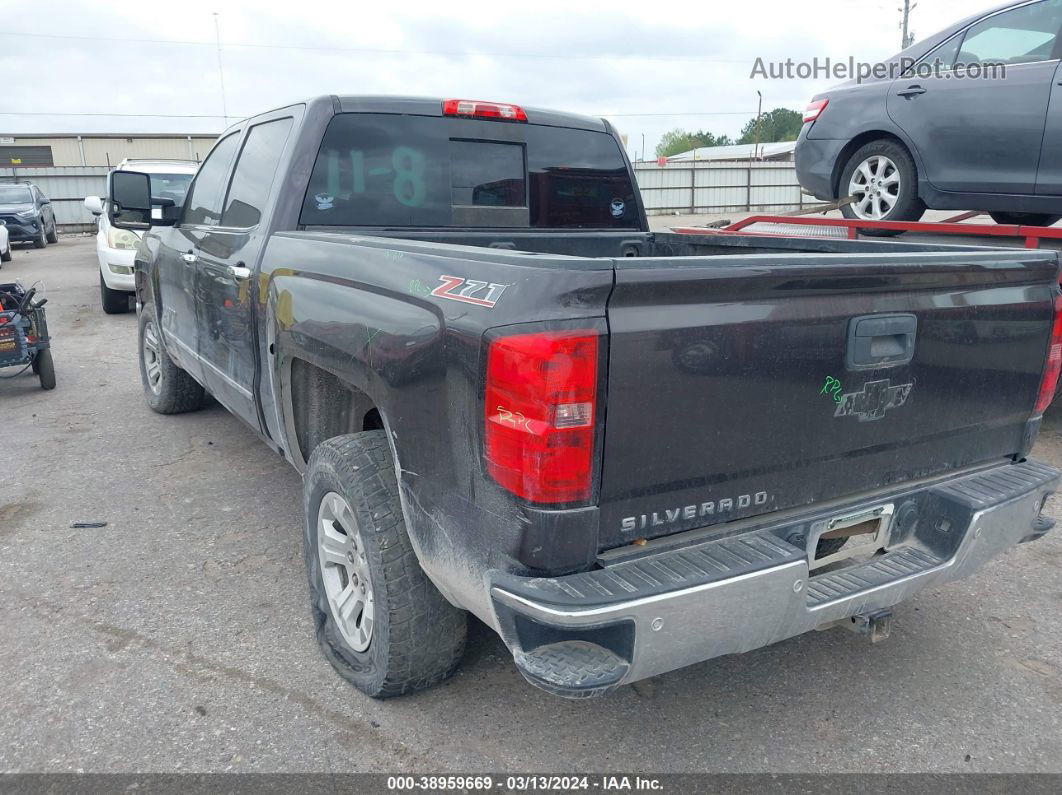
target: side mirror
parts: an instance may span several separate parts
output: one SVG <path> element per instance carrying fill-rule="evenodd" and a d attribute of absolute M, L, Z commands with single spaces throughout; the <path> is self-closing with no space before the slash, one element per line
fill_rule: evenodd
<path fill-rule="evenodd" d="M 115 170 L 108 177 L 108 193 L 110 198 L 107 210 L 107 218 L 113 226 L 120 229 L 139 230 L 148 230 L 151 226 L 151 213 L 150 176 L 139 172 Z"/>
<path fill-rule="evenodd" d="M 93 216 L 101 216 L 104 212 L 102 199 L 98 196 L 89 196 L 84 199 L 84 206 Z"/>

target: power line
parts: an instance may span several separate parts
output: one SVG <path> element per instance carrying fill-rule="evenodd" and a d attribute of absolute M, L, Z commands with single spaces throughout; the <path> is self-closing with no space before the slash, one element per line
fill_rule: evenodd
<path fill-rule="evenodd" d="M 1 116 L 47 116 L 70 117 L 119 117 L 142 118 L 172 118 L 195 119 L 225 119 L 225 116 L 217 114 L 163 114 L 141 113 L 109 113 L 91 112 L 83 113 L 61 112 L 0 111 Z"/>
<path fill-rule="evenodd" d="M 377 48 L 286 45 L 282 44 L 160 39 L 18 32 L 2 31 L 0 35 L 18 38 L 45 38 L 52 39 L 134 43 L 236 48 L 294 50 L 317 52 L 343 52 L 382 55 L 428 55 L 451 56 L 479 56 L 568 60 L 649 60 L 748 65 L 748 59 L 722 59 L 630 53 L 620 53 L 597 55 L 474 51 L 460 50 L 376 49 Z"/>

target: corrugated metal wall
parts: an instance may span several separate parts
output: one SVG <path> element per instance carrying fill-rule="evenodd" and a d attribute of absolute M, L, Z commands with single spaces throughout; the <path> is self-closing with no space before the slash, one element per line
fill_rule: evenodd
<path fill-rule="evenodd" d="M 89 231 L 95 228 L 93 216 L 83 206 L 84 197 L 94 195 L 103 196 L 106 192 L 106 177 L 110 170 L 107 166 L 86 167 L 75 167 L 17 168 L 0 168 L 0 183 L 21 180 L 34 182 L 51 201 L 60 230 L 66 232 Z"/>
<path fill-rule="evenodd" d="M 747 211 L 768 211 L 777 212 L 799 209 L 817 204 L 816 200 L 802 194 L 793 163 L 728 161 L 724 162 L 681 162 L 660 166 L 655 163 L 635 163 L 635 173 L 646 210 L 650 215 L 672 213 L 690 214 Z"/>
<path fill-rule="evenodd" d="M 79 143 L 78 136 L 4 136 L 7 145 L 20 147 L 31 146 L 48 146 L 51 150 L 53 166 L 78 166 L 84 164 L 90 166 L 114 166 L 126 158 L 155 159 L 188 159 L 202 161 L 218 137 L 210 135 L 139 136 L 99 136 L 83 135 Z"/>

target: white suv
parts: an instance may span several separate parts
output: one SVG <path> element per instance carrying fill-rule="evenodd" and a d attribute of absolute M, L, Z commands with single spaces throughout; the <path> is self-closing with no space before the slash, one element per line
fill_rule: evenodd
<path fill-rule="evenodd" d="M 103 198 L 95 196 L 85 198 L 84 205 L 98 219 L 97 254 L 99 260 L 101 303 L 106 314 L 119 314 L 129 311 L 129 297 L 135 290 L 133 266 L 135 253 L 139 243 L 139 233 L 112 227 L 108 221 Z M 198 166 L 197 162 L 182 160 L 141 160 L 125 159 L 117 166 L 117 170 L 133 170 L 151 175 L 151 197 L 172 199 L 176 205 L 182 205 L 189 186 Z M 153 215 L 162 212 L 155 208 Z"/>

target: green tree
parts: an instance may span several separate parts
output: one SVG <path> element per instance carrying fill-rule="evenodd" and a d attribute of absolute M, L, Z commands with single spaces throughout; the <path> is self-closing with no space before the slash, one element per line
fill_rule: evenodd
<path fill-rule="evenodd" d="M 663 135 L 655 150 L 657 157 L 667 157 L 702 147 L 724 146 L 733 144 L 731 139 L 725 135 L 716 137 L 712 132 L 700 130 L 696 132 L 691 132 L 679 129 L 674 129 Z"/>
<path fill-rule="evenodd" d="M 803 116 L 799 112 L 784 108 L 777 108 L 763 114 L 759 122 L 759 134 L 758 141 L 763 142 L 778 142 L 793 141 L 797 139 L 803 124 Z M 743 127 L 738 144 L 754 144 L 757 140 L 757 119 L 753 118 Z"/>

